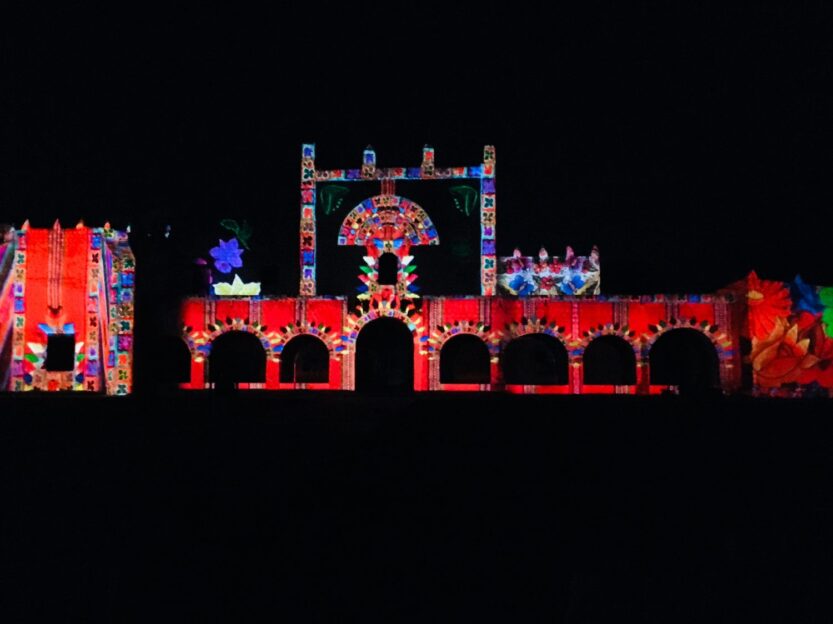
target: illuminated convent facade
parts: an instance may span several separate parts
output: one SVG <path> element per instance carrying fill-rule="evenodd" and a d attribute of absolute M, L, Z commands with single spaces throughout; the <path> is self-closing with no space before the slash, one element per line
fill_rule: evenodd
<path fill-rule="evenodd" d="M 372 148 L 365 149 L 359 168 L 323 169 L 316 167 L 315 145 L 302 146 L 300 176 L 299 283 L 298 296 L 262 296 L 259 283 L 243 281 L 238 273 L 252 228 L 226 219 L 223 226 L 235 234 L 211 249 L 207 269 L 229 277 L 213 285 L 211 294 L 182 300 L 179 338 L 172 343 L 170 360 L 181 364 L 176 378 L 181 388 L 198 390 L 225 383 L 242 389 L 410 391 L 498 391 L 540 394 L 656 394 L 667 390 L 714 389 L 789 396 L 828 395 L 833 385 L 833 289 L 807 286 L 798 278 L 790 284 L 759 279 L 755 274 L 711 295 L 602 295 L 599 249 L 553 257 L 543 247 L 530 257 L 518 251 L 501 258 L 496 251 L 497 209 L 495 148 L 486 145 L 481 163 L 452 167 L 436 166 L 432 147 L 424 148 L 420 166 L 380 168 Z M 121 394 L 130 391 L 133 260 L 124 234 L 105 228 L 62 230 L 57 226 L 51 230 L 21 229 L 9 235 L 4 247 L 0 309 L 4 386 L 12 390 L 87 390 Z M 416 266 L 430 266 L 432 250 L 443 246 L 452 223 L 471 224 L 478 248 L 459 262 L 478 274 L 479 291 L 465 294 L 421 294 Z M 339 292 L 320 293 L 319 283 L 328 270 L 340 271 L 346 258 L 356 258 L 358 275 Z M 50 350 L 70 334 L 74 338 L 72 370 L 52 370 Z M 441 184 L 448 200 L 442 206 L 415 199 L 413 192 Z"/>

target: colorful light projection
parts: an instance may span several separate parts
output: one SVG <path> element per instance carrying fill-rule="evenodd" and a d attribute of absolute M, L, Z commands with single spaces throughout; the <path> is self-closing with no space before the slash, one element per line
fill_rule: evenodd
<path fill-rule="evenodd" d="M 220 282 L 213 284 L 214 294 L 218 296 L 234 296 L 239 297 L 258 296 L 261 290 L 261 286 L 260 282 L 254 282 L 244 283 L 239 276 L 235 274 L 232 283 Z"/>
<path fill-rule="evenodd" d="M 568 246 L 564 258 L 550 257 L 545 248 L 541 248 L 537 258 L 522 255 L 519 249 L 515 249 L 512 256 L 499 258 L 498 284 L 500 293 L 517 296 L 600 295 L 600 272 L 599 249 L 594 246 L 589 256 L 576 256 L 572 248 Z"/>
<path fill-rule="evenodd" d="M 223 274 L 231 273 L 233 269 L 239 269 L 243 267 L 242 253 L 250 248 L 248 244 L 252 234 L 252 227 L 245 221 L 241 224 L 232 219 L 223 219 L 219 224 L 224 228 L 233 232 L 235 236 L 226 241 L 220 238 L 217 245 L 209 250 L 215 270 Z M 261 282 L 253 282 L 245 283 L 236 271 L 231 282 L 220 282 L 214 283 L 214 277 L 210 276 L 214 296 L 244 297 L 259 295 L 261 290 Z M 208 266 L 207 262 L 200 257 L 196 263 L 203 266 Z"/>
<path fill-rule="evenodd" d="M 186 299 L 183 303 L 181 318 L 183 324 L 182 337 L 191 352 L 191 368 L 190 381 L 180 386 L 185 389 L 204 389 L 211 388 L 209 370 L 213 344 L 220 337 L 232 332 L 243 332 L 255 336 L 261 344 L 265 361 L 265 380 L 261 383 L 240 383 L 239 389 L 312 389 L 319 390 L 347 388 L 347 372 L 343 365 L 341 355 L 344 350 L 338 330 L 347 315 L 346 303 L 343 299 L 329 298 L 280 298 L 256 297 L 235 299 L 206 297 Z M 299 336 L 308 336 L 321 341 L 330 354 L 326 382 L 314 383 L 286 383 L 281 381 L 283 369 L 294 364 L 284 361 L 283 353 L 290 342 Z"/>
<path fill-rule="evenodd" d="M 316 188 L 316 182 L 351 182 L 378 180 L 384 184 L 381 194 L 362 203 L 353 210 L 368 210 L 381 219 L 380 208 L 394 207 L 384 205 L 387 201 L 400 209 L 399 224 L 391 223 L 390 235 L 376 236 L 384 247 L 386 240 L 394 250 L 397 240 L 411 244 L 427 244 L 422 237 L 430 227 L 421 233 L 417 224 L 426 222 L 412 213 L 406 199 L 394 195 L 393 184 L 398 180 L 419 180 L 474 179 L 480 181 L 481 261 L 481 294 L 495 295 L 497 265 L 495 251 L 496 216 L 495 169 L 495 150 L 493 146 L 484 147 L 483 163 L 476 166 L 436 168 L 434 148 L 424 146 L 420 167 L 403 167 L 377 168 L 375 151 L 369 145 L 363 154 L 361 167 L 356 169 L 315 170 L 315 144 L 303 144 L 302 149 L 300 194 L 301 198 L 300 241 L 300 279 L 299 292 L 301 296 L 314 296 L 316 292 L 316 215 L 319 199 Z M 344 195 L 339 184 L 328 188 L 320 199 L 324 211 L 328 214 L 336 209 Z M 358 243 L 352 226 L 340 233 L 339 244 L 366 244 L 375 237 L 367 231 L 360 233 Z M 365 285 L 372 280 L 375 264 L 367 263 L 370 272 L 363 268 Z M 412 270 L 399 277 L 412 285 L 414 279 Z M 466 207 L 466 194 L 454 197 L 457 204 Z M 368 228 L 378 231 L 382 224 L 371 219 Z M 400 259 L 408 255 L 403 250 L 397 254 Z M 413 293 L 415 289 L 409 286 L 405 291 Z M 413 263 L 399 267 L 400 272 Z M 369 251 L 368 256 L 375 258 L 374 252 Z M 394 236 L 391 232 L 399 232 L 401 236 Z M 435 230 L 433 237 L 438 240 Z"/>
<path fill-rule="evenodd" d="M 653 296 L 600 296 L 586 299 L 555 297 L 425 297 L 418 300 L 375 299 L 363 300 L 350 311 L 344 298 L 291 298 L 189 299 L 183 307 L 184 338 L 192 353 L 191 381 L 183 387 L 198 389 L 210 387 L 208 369 L 213 341 L 229 332 L 246 332 L 255 335 L 261 343 L 266 364 L 264 382 L 241 384 L 242 388 L 289 389 L 354 389 L 358 373 L 361 331 L 380 318 L 400 321 L 411 334 L 413 342 L 413 386 L 415 390 L 494 391 L 534 394 L 659 394 L 669 387 L 652 381 L 651 357 L 655 347 L 678 332 L 703 334 L 713 349 L 721 387 L 728 393 L 740 387 L 740 359 L 735 344 L 735 328 L 745 312 L 741 302 L 730 295 Z M 567 351 L 567 377 L 557 384 L 538 384 L 533 375 L 527 383 L 505 381 L 503 356 L 520 340 L 528 342 L 535 337 Z M 328 382 L 300 385 L 282 381 L 283 355 L 287 344 L 299 335 L 320 339 L 330 352 Z M 595 341 L 603 338 L 621 340 L 635 355 L 630 373 L 635 382 L 622 385 L 584 382 L 584 357 Z M 444 351 L 445 344 L 463 334 L 482 341 L 488 354 L 489 383 L 450 383 L 441 381 L 441 364 L 451 351 Z"/>
<path fill-rule="evenodd" d="M 0 223 L 0 355 L 3 355 L 3 347 L 10 339 L 10 334 L 12 330 L 13 306 L 14 299 L 12 295 L 13 279 L 10 278 L 16 257 L 16 231 L 9 225 Z M 0 365 L 0 389 L 8 388 L 10 367 Z"/>
<path fill-rule="evenodd" d="M 482 166 L 441 169 L 435 166 L 433 149 L 426 147 L 419 168 L 378 168 L 373 148 L 365 149 L 359 169 L 316 171 L 314 145 L 306 144 L 302 150 L 300 248 L 301 277 L 299 298 L 262 298 L 244 295 L 242 279 L 230 283 L 228 293 L 241 293 L 238 299 L 192 299 L 184 308 L 187 342 L 193 355 L 191 382 L 185 387 L 204 388 L 209 384 L 207 370 L 213 341 L 231 330 L 256 334 L 267 358 L 265 381 L 242 387 L 355 389 L 363 328 L 382 318 L 402 323 L 412 335 L 413 385 L 414 390 L 471 390 L 542 394 L 581 394 L 590 393 L 659 394 L 691 379 L 660 370 L 677 360 L 663 356 L 676 344 L 702 350 L 705 369 L 696 372 L 706 390 L 716 383 L 727 394 L 741 388 L 742 361 L 738 345 L 742 337 L 751 332 L 752 355 L 748 360 L 758 388 L 773 389 L 795 396 L 828 387 L 831 365 L 831 290 L 809 287 L 798 279 L 791 285 L 751 279 L 739 298 L 736 292 L 700 295 L 601 296 L 599 250 L 578 257 L 569 247 L 563 258 L 552 257 L 542 248 L 536 259 L 516 252 L 497 266 L 495 254 L 494 148 L 486 147 Z M 480 179 L 480 191 L 462 185 L 449 188 L 457 209 L 468 215 L 479 205 L 481 222 L 481 297 L 416 297 L 413 246 L 439 244 L 440 236 L 424 209 L 394 191 L 396 180 Z M 350 182 L 380 181 L 382 191 L 356 204 L 341 224 L 337 244 L 365 247 L 359 306 L 349 312 L 345 298 L 313 297 L 316 286 L 316 209 L 332 214 L 342 206 Z M 284 382 L 282 354 L 290 358 L 301 347 L 284 349 L 297 337 L 321 340 L 330 354 L 328 382 L 303 385 Z M 556 377 L 524 376 L 514 365 L 523 360 L 523 347 L 557 351 L 565 367 Z M 479 358 L 478 376 L 441 375 L 442 363 L 454 353 Z M 615 354 L 626 374 L 605 376 L 588 364 L 605 352 Z M 230 270 L 241 257 L 242 249 L 224 240 L 222 255 Z M 324 185 L 317 197 L 318 182 L 341 183 Z M 340 337 L 332 328 L 343 327 Z"/>
<path fill-rule="evenodd" d="M 13 235 L 14 261 L 0 290 L 4 299 L 2 307 L 12 300 L 11 315 L 0 315 L 9 325 L 0 329 L 11 333 L 11 369 L 6 377 L 11 391 L 47 391 L 66 390 L 104 392 L 111 395 L 127 395 L 132 389 L 132 363 L 135 260 L 130 249 L 126 233 L 114 230 L 107 224 L 102 228 L 88 228 L 81 222 L 73 229 L 64 230 L 57 221 L 52 228 L 31 228 L 27 222 Z M 70 357 L 58 367 L 49 365 L 51 348 L 58 350 L 60 344 L 71 346 Z"/>
<path fill-rule="evenodd" d="M 833 385 L 833 287 L 819 287 L 806 284 L 799 275 L 790 283 L 760 279 L 753 271 L 745 280 L 744 289 L 747 308 L 747 324 L 751 345 L 751 352 L 748 359 L 751 364 L 755 389 L 759 392 L 778 396 L 829 395 Z"/>
<path fill-rule="evenodd" d="M 424 209 L 410 200 L 393 194 L 393 181 L 384 181 L 384 194 L 363 200 L 345 218 L 339 231 L 338 244 L 362 246 L 366 247 L 365 265 L 361 266 L 359 298 L 364 299 L 379 297 L 386 299 L 394 297 L 403 298 L 414 298 L 418 289 L 414 284 L 417 277 L 410 250 L 413 245 L 439 245 L 439 238 L 436 229 Z M 383 283 L 379 270 L 385 254 L 390 254 L 396 263 L 396 276 L 390 283 Z"/>

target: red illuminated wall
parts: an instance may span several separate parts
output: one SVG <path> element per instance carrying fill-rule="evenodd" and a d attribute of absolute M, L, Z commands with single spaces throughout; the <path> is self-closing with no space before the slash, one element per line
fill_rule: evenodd
<path fill-rule="evenodd" d="M 63 229 L 57 221 L 52 228 L 31 228 L 27 224 L 14 235 L 14 258 L 0 288 L 2 317 L 11 329 L 11 355 L 0 361 L 9 363 L 3 378 L 8 380 L 8 389 L 15 391 L 80 390 L 122 395 L 130 393 L 132 386 L 133 282 L 135 263 L 124 233 L 113 230 L 107 225 L 102 228 L 88 228 L 81 223 L 73 229 Z M 75 349 L 72 370 L 46 370 L 49 337 L 54 334 L 72 335 Z"/>
<path fill-rule="evenodd" d="M 186 389 L 200 389 L 208 387 L 208 367 L 211 343 L 218 336 L 228 331 L 246 331 L 259 336 L 266 352 L 266 380 L 262 383 L 241 384 L 242 388 L 283 389 L 339 389 L 343 387 L 343 363 L 337 352 L 340 342 L 340 334 L 345 314 L 345 300 L 336 298 L 224 299 L 186 299 L 182 307 L 182 323 L 186 330 L 183 335 L 192 352 L 191 381 L 182 385 Z M 330 352 L 328 383 L 312 383 L 296 384 L 280 382 L 280 349 L 293 338 L 302 335 L 315 335 L 324 342 Z"/>
<path fill-rule="evenodd" d="M 230 328 L 257 333 L 264 326 L 260 336 L 268 353 L 266 383 L 245 385 L 279 390 L 300 387 L 327 389 L 351 389 L 355 387 L 355 343 L 363 325 L 380 316 L 397 318 L 410 326 L 414 341 L 414 390 L 483 391 L 498 390 L 516 393 L 553 394 L 590 394 L 594 393 L 655 394 L 667 388 L 650 383 L 650 347 L 659 336 L 680 327 L 696 329 L 709 336 L 719 356 L 721 385 L 727 392 L 738 389 L 740 382 L 740 360 L 734 328 L 739 313 L 730 296 L 697 297 L 523 298 L 482 297 L 425 297 L 411 312 L 392 304 L 375 310 L 368 303 L 349 311 L 345 299 L 303 298 L 217 300 L 213 299 L 188 299 L 183 306 L 183 323 L 188 329 L 185 339 L 189 342 L 193 357 L 191 381 L 184 388 L 207 388 L 206 354 L 210 351 L 211 340 Z M 505 385 L 499 360 L 502 350 L 512 339 L 531 333 L 547 333 L 562 343 L 569 356 L 568 383 L 561 385 Z M 280 354 L 274 348 L 287 342 L 294 336 L 320 326 L 328 329 L 322 335 L 331 351 L 329 383 L 292 385 L 280 382 Z M 584 385 L 582 351 L 598 336 L 612 334 L 621 337 L 635 350 L 637 384 L 626 386 Z M 443 343 L 460 332 L 475 334 L 488 346 L 491 356 L 489 384 L 441 384 L 439 370 Z M 727 329 L 711 332 L 717 324 Z"/>

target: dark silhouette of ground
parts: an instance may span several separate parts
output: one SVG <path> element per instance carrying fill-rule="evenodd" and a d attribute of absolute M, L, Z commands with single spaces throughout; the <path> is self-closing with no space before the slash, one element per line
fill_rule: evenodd
<path fill-rule="evenodd" d="M 404 398 L 312 393 L 234 393 L 218 396 L 208 392 L 126 399 L 79 396 L 0 396 L 0 485 L 5 621 L 249 621 L 257 614 L 298 621 L 738 622 L 765 615 L 773 621 L 822 622 L 831 579 L 830 554 L 833 514 L 830 402 L 664 397 L 544 397 L 412 394 Z"/>

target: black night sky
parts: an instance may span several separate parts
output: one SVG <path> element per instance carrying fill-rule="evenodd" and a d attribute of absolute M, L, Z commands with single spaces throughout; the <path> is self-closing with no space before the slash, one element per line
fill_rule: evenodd
<path fill-rule="evenodd" d="M 149 336 L 177 330 L 177 288 L 193 258 L 217 242 L 220 218 L 246 219 L 255 227 L 252 250 L 266 294 L 297 294 L 300 149 L 303 142 L 316 142 L 319 168 L 358 167 L 366 144 L 376 148 L 378 166 L 418 166 L 424 143 L 434 145 L 438 167 L 479 164 L 484 143 L 497 146 L 498 252 L 601 248 L 603 294 L 710 293 L 756 270 L 764 278 L 833 285 L 829 217 L 833 203 L 833 4 L 817 3 L 609 3 L 503 3 L 510 8 L 460 7 L 448 2 L 275 6 L 267 13 L 202 5 L 87 9 L 72 1 L 55 10 L 0 16 L 0 223 L 130 225 L 137 259 L 136 393 L 116 398 L 59 393 L 0 393 L 0 577 L 7 597 L 0 602 L 2 622 L 250 622 L 262 617 L 288 622 L 829 622 L 830 618 L 833 437 L 829 400 L 808 398 L 794 401 L 736 396 L 558 397 L 426 392 L 394 397 L 335 392 L 180 392 L 142 385 L 142 369 L 156 366 Z M 357 261 L 335 253 L 325 259 L 354 279 Z"/>
<path fill-rule="evenodd" d="M 180 248 L 203 250 L 223 217 L 246 218 L 257 226 L 257 241 L 267 245 L 274 290 L 290 294 L 296 289 L 299 150 L 303 140 L 317 142 L 319 167 L 357 166 L 365 144 L 374 145 L 380 166 L 417 165 L 423 143 L 435 145 L 439 166 L 477 163 L 484 143 L 498 146 L 498 252 L 507 255 L 517 245 L 530 254 L 543 244 L 554 254 L 570 244 L 580 253 L 598 243 L 603 255 L 604 293 L 710 292 L 753 270 L 771 278 L 790 279 L 798 272 L 810 283 L 833 283 L 824 222 L 833 198 L 828 178 L 833 152 L 833 44 L 830 39 L 833 13 L 820 4 L 813 9 L 774 7 L 748 10 L 696 6 L 670 9 L 655 5 L 543 13 L 534 8 L 499 11 L 483 7 L 476 11 L 424 4 L 411 14 L 388 9 L 357 19 L 357 10 L 346 7 L 313 15 L 301 9 L 264 15 L 207 9 L 84 15 L 72 8 L 6 23 L 3 44 L 1 203 L 5 221 L 49 225 L 58 216 L 65 224 L 111 222 L 151 233 L 171 222 Z"/>

